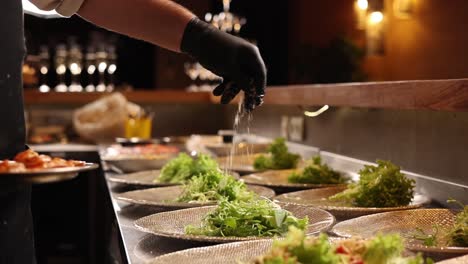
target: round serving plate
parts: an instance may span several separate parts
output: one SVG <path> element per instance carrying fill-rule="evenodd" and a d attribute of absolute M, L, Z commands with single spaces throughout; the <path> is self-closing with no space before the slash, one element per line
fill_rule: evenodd
<path fill-rule="evenodd" d="M 295 183 L 289 183 L 288 180 L 289 175 L 296 171 L 296 169 L 290 169 L 288 170 L 272 170 L 246 175 L 242 177 L 245 182 L 249 184 L 269 187 L 274 189 L 281 188 L 282 190 L 293 191 L 308 189 L 318 188 L 333 187 L 345 187 L 347 184 L 317 184 Z"/>
<path fill-rule="evenodd" d="M 419 194 L 415 194 L 412 202 L 406 206 L 376 208 L 378 207 L 357 207 L 345 205 L 337 201 L 332 201 L 328 200 L 329 197 L 345 190 L 347 187 L 331 187 L 329 188 L 313 189 L 282 194 L 273 198 L 280 204 L 297 204 L 307 206 L 316 207 L 327 211 L 334 215 L 337 219 L 342 220 L 353 218 L 365 215 L 391 211 L 407 210 L 412 209 L 419 208 L 430 202 L 430 199 L 426 196 Z"/>
<path fill-rule="evenodd" d="M 214 202 L 179 202 L 175 200 L 182 194 L 183 190 L 183 186 L 172 186 L 170 187 L 166 187 L 154 188 L 139 190 L 132 191 L 116 194 L 115 198 L 125 202 L 143 205 L 147 205 L 167 208 L 170 209 L 174 209 L 198 207 L 217 204 Z M 274 191 L 268 188 L 259 186 L 247 185 L 247 188 L 261 197 L 271 198 L 275 195 Z"/>
<path fill-rule="evenodd" d="M 142 171 L 133 173 L 123 174 L 116 174 L 108 176 L 108 180 L 112 182 L 121 183 L 119 184 L 135 185 L 153 187 L 162 187 L 180 185 L 183 183 L 171 183 L 159 182 L 158 180 L 160 176 L 161 170 L 150 170 L 148 171 Z M 240 177 L 238 173 L 232 172 L 229 174 L 237 179 Z"/>
<path fill-rule="evenodd" d="M 464 255 L 464 256 L 447 259 L 436 263 L 439 264 L 464 264 L 468 263 L 468 255 Z"/>
<path fill-rule="evenodd" d="M 255 169 L 253 165 L 255 159 L 258 155 L 259 154 L 255 154 L 251 155 L 236 155 L 225 157 L 220 157 L 217 159 L 219 166 L 223 169 L 225 169 L 235 171 L 241 174 L 247 174 L 256 172 L 259 171 Z"/>
<path fill-rule="evenodd" d="M 220 243 L 224 243 L 240 241 L 272 239 L 268 237 L 218 237 L 198 235 L 187 235 L 184 230 L 187 225 L 199 226 L 205 216 L 216 208 L 216 206 L 206 206 L 202 207 L 192 208 L 154 214 L 138 219 L 133 224 L 141 231 L 154 234 L 160 236 L 192 241 Z M 282 207 L 290 212 L 295 216 L 299 218 L 308 217 L 309 223 L 305 231 L 308 236 L 329 230 L 335 222 L 335 218 L 329 213 L 320 209 L 295 205 L 287 205 Z"/>
<path fill-rule="evenodd" d="M 266 152 L 270 143 L 251 143 L 247 142 L 231 143 L 227 143 L 217 142 L 215 143 L 208 143 L 204 145 L 205 147 L 215 155 L 219 157 L 225 157 L 230 155 L 232 150 L 234 153 L 253 154 L 259 153 Z"/>
<path fill-rule="evenodd" d="M 265 170 L 259 170 L 254 168 L 254 163 L 255 159 L 261 155 L 268 155 L 265 153 L 255 153 L 257 154 L 245 155 L 237 155 L 222 157 L 218 157 L 217 161 L 220 167 L 227 170 L 231 171 L 235 171 L 243 175 L 257 173 Z M 298 168 L 306 166 L 306 161 L 300 159 L 297 165 Z"/>
<path fill-rule="evenodd" d="M 217 264 L 221 263 L 226 264 L 253 263 L 258 256 L 261 256 L 269 252 L 273 244 L 273 239 L 268 240 L 259 240 L 229 243 L 203 247 L 197 247 L 183 250 L 151 258 L 150 257 L 155 255 L 144 254 L 141 258 L 145 260 L 147 264 L 167 264 L 180 263 L 203 264 Z M 468 263 L 468 255 L 450 259 L 438 262 L 436 264 L 464 264 Z M 146 246 L 149 249 L 147 245 L 138 246 L 138 253 L 142 252 L 140 247 Z M 142 241 L 147 243 L 149 241 Z M 148 237 L 147 240 L 151 240 Z M 155 240 L 154 236 L 152 239 Z"/>
<path fill-rule="evenodd" d="M 266 240 L 257 240 L 223 244 L 204 247 L 200 247 L 179 251 L 158 257 L 148 262 L 152 264 L 167 264 L 180 263 L 203 264 L 220 264 L 218 263 L 228 264 L 249 263 L 254 260 L 256 256 L 260 256 L 269 251 L 272 245 L 273 241 L 271 238 Z"/>
<path fill-rule="evenodd" d="M 199 242 L 184 241 L 163 237 L 155 236 L 151 234 L 147 234 L 140 239 L 133 249 L 134 256 L 143 263 L 147 263 L 158 257 L 175 252 L 184 250 L 196 247 L 205 246 L 209 246 L 213 244 L 209 243 L 204 244 Z M 191 263 L 190 261 L 184 263 Z"/>
<path fill-rule="evenodd" d="M 83 172 L 97 169 L 100 165 L 93 163 L 86 163 L 84 166 L 55 168 L 39 169 L 29 169 L 25 171 L 9 172 L 4 172 L 0 173 L 0 180 L 13 181 L 19 181 L 23 182 L 40 184 L 41 183 L 45 183 L 58 182 L 72 179 L 76 177 L 80 172 Z"/>
<path fill-rule="evenodd" d="M 123 184 L 131 185 L 150 186 L 158 187 L 159 186 L 168 186 L 181 185 L 177 183 L 162 183 L 157 181 L 160 175 L 161 170 L 149 170 L 147 171 L 143 171 L 125 174 L 115 174 L 108 176 L 108 180 L 112 182 Z"/>
<path fill-rule="evenodd" d="M 127 138 L 119 137 L 118 137 L 114 140 L 118 143 L 123 146 L 133 146 L 151 144 L 156 144 L 160 143 L 160 141 L 156 139 L 141 138 L 135 137 Z"/>
<path fill-rule="evenodd" d="M 162 254 L 156 255 L 162 251 L 157 249 L 156 254 L 146 253 L 148 251 L 152 251 L 157 245 L 159 237 L 153 236 L 150 238 L 146 238 L 140 241 L 134 250 L 134 253 L 146 262 L 144 263 L 159 264 L 186 263 L 201 264 L 216 264 L 221 263 L 225 264 L 254 263 L 257 258 L 268 253 L 273 245 L 274 241 L 273 239 L 263 240 L 258 240 L 238 242 L 221 244 L 202 247 L 196 247 L 161 255 Z M 342 238 L 330 237 L 329 240 L 332 244 L 341 242 L 347 240 L 346 238 Z M 404 252 L 406 256 L 414 255 L 414 253 L 408 252 Z M 462 262 L 456 263 L 442 263 L 445 264 L 461 264 Z"/>
<path fill-rule="evenodd" d="M 101 159 L 107 163 L 119 169 L 124 172 L 130 173 L 135 172 L 160 169 L 169 161 L 177 156 L 179 154 L 161 154 L 155 155 L 151 154 L 145 155 L 133 155 L 123 154 L 117 156 L 105 157 Z"/>
<path fill-rule="evenodd" d="M 440 234 L 454 225 L 457 211 L 446 209 L 417 209 L 411 210 L 388 212 L 365 216 L 341 222 L 333 228 L 332 233 L 342 237 L 354 237 L 369 238 L 374 236 L 379 233 L 398 233 L 405 238 L 406 244 L 406 248 L 415 252 L 421 252 L 427 256 L 436 259 L 443 259 L 468 254 L 468 247 L 434 246 L 424 246 L 421 241 L 413 239 L 413 235 L 418 227 L 428 234 L 432 234 L 434 226 L 438 226 Z"/>

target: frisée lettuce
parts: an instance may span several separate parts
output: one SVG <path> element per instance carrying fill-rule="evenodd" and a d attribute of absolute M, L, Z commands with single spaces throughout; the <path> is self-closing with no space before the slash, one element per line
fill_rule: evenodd
<path fill-rule="evenodd" d="M 414 193 L 415 181 L 406 177 L 401 171 L 399 167 L 389 161 L 377 160 L 377 166 L 365 165 L 364 168 L 359 171 L 360 177 L 359 182 L 350 184 L 346 190 L 330 197 L 329 200 L 336 201 L 341 201 L 347 203 L 352 206 L 367 207 L 395 207 L 408 205 L 412 200 Z"/>
<path fill-rule="evenodd" d="M 265 155 L 261 155 L 256 158 L 254 162 L 254 168 L 258 170 L 266 170 L 271 169 L 275 170 L 296 168 L 300 158 L 300 156 L 289 152 L 287 147 L 285 143 L 285 138 L 276 138 L 273 143 L 269 145 L 268 150 L 269 154 Z"/>
<path fill-rule="evenodd" d="M 248 190 L 244 182 L 237 180 L 232 176 L 216 170 L 214 170 L 203 174 L 193 177 L 184 185 L 182 193 L 177 200 L 180 202 L 206 202 L 219 201 L 225 199 L 229 201 L 246 201 L 252 199 L 255 195 L 254 193 Z"/>
<path fill-rule="evenodd" d="M 217 162 L 213 159 L 207 155 L 201 154 L 193 158 L 183 152 L 175 158 L 171 160 L 162 168 L 159 177 L 155 181 L 166 183 L 180 183 L 184 182 L 194 176 L 196 176 L 210 172 L 219 170 Z"/>

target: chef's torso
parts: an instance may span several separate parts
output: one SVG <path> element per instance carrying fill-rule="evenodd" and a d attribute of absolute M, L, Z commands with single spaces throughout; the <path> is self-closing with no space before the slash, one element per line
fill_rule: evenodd
<path fill-rule="evenodd" d="M 11 157 L 20 150 L 24 149 L 25 143 L 25 135 L 24 112 L 22 93 L 22 64 L 25 51 L 23 28 L 23 13 L 21 0 L 1 0 L 1 9 L 4 10 L 0 16 L 0 159 Z"/>

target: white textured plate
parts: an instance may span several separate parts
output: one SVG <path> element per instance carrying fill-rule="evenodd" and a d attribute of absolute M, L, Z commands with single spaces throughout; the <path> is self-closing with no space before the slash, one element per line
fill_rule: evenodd
<path fill-rule="evenodd" d="M 161 170 L 150 170 L 148 171 L 144 171 L 126 174 L 121 175 L 117 174 L 109 176 L 108 179 L 109 181 L 124 184 L 132 185 L 151 186 L 167 186 L 180 185 L 175 183 L 166 183 L 154 182 L 160 175 Z"/>
<path fill-rule="evenodd" d="M 134 172 L 160 169 L 169 161 L 177 156 L 179 154 L 160 154 L 156 155 L 124 155 L 113 157 L 104 157 L 103 160 L 110 165 L 114 166 L 121 170 L 125 172 Z"/>
<path fill-rule="evenodd" d="M 109 176 L 108 179 L 109 181 L 118 183 L 122 184 L 135 185 L 147 186 L 160 187 L 180 185 L 183 183 L 168 183 L 158 182 L 158 178 L 160 177 L 161 170 L 150 170 L 148 171 L 142 171 L 133 173 L 125 174 L 117 174 Z M 229 173 L 238 180 L 239 174 L 234 172 Z"/>
<path fill-rule="evenodd" d="M 258 240 L 217 245 L 213 246 L 194 248 L 167 254 L 148 262 L 152 264 L 170 264 L 179 263 L 202 264 L 217 264 L 221 263 L 226 264 L 237 264 L 240 262 L 247 263 L 253 261 L 256 257 L 264 254 L 269 251 L 273 242 L 272 238 L 267 240 Z"/>
<path fill-rule="evenodd" d="M 266 237 L 218 237 L 198 235 L 188 235 L 184 233 L 185 226 L 190 225 L 199 226 L 206 214 L 214 210 L 217 206 L 206 206 L 204 207 L 193 208 L 159 213 L 155 214 L 138 219 L 134 223 L 139 230 L 160 236 L 194 241 L 209 242 L 223 243 L 239 241 L 269 239 Z M 306 234 L 310 235 L 326 231 L 331 228 L 335 221 L 334 217 L 329 213 L 320 209 L 295 205 L 286 205 L 283 208 L 289 211 L 298 218 L 309 217 L 309 223 L 306 230 Z"/>
<path fill-rule="evenodd" d="M 253 263 L 257 257 L 265 254 L 270 251 L 273 243 L 273 239 L 265 240 L 259 240 L 229 243 L 211 246 L 199 247 L 178 251 L 160 256 L 156 256 L 153 254 L 142 253 L 142 249 L 151 250 L 150 244 L 154 246 L 154 242 L 148 238 L 145 240 L 140 242 L 142 245 L 135 248 L 135 255 L 143 255 L 145 263 L 158 264 L 190 263 L 193 264 L 217 264 L 221 263 L 226 264 Z M 330 238 L 330 243 L 335 243 L 346 239 L 340 238 Z M 461 264 L 466 262 L 445 262 L 439 264 Z M 152 239 L 155 240 L 158 238 L 153 236 Z M 408 255 L 414 255 L 410 253 L 404 252 Z"/>
<path fill-rule="evenodd" d="M 221 168 L 238 172 L 242 174 L 249 173 L 257 172 L 259 170 L 257 170 L 253 167 L 254 161 L 258 154 L 253 154 L 255 155 L 235 155 L 231 157 L 221 157 L 217 159 L 218 163 L 219 164 Z"/>
<path fill-rule="evenodd" d="M 391 211 L 405 210 L 419 208 L 430 202 L 430 199 L 424 195 L 416 194 L 412 202 L 408 206 L 390 207 L 381 208 L 373 207 L 359 207 L 347 206 L 335 201 L 329 201 L 327 198 L 346 189 L 346 187 L 332 187 L 328 188 L 314 189 L 281 194 L 273 198 L 281 204 L 299 204 L 305 206 L 310 206 L 320 208 L 328 211 L 333 214 L 336 218 L 341 220 L 372 214 Z"/>
<path fill-rule="evenodd" d="M 163 207 L 174 209 L 181 208 L 187 208 L 198 207 L 217 204 L 214 202 L 208 202 L 204 203 L 198 202 L 179 202 L 175 201 L 181 194 L 183 190 L 183 186 L 173 186 L 169 187 L 153 188 L 148 189 L 138 190 L 126 192 L 124 193 L 116 194 L 116 199 L 127 202 L 131 203 L 154 206 Z M 265 187 L 249 185 L 248 188 L 260 196 L 268 198 L 272 198 L 275 194 L 273 190 Z"/>
<path fill-rule="evenodd" d="M 417 252 L 423 252 L 424 254 L 432 257 L 441 258 L 453 257 L 461 255 L 468 254 L 468 247 L 457 247 L 441 246 L 433 247 L 425 246 L 419 241 L 412 238 L 412 234 L 416 231 L 416 228 L 420 228 L 427 233 L 432 234 L 434 225 L 439 226 L 442 230 L 438 231 L 443 233 L 443 230 L 449 228 L 454 224 L 456 212 L 448 209 L 419 209 L 415 210 L 408 210 L 382 213 L 360 217 L 342 222 L 338 224 L 333 228 L 332 232 L 339 236 L 346 237 L 356 237 L 369 238 L 379 233 L 400 233 L 406 240 L 406 247 L 410 250 Z"/>
<path fill-rule="evenodd" d="M 315 184 L 293 183 L 289 183 L 288 180 L 289 175 L 295 171 L 295 169 L 291 169 L 287 170 L 273 170 L 257 173 L 246 175 L 241 178 L 247 183 L 255 185 L 259 185 L 274 188 L 281 188 L 291 190 L 297 190 L 317 188 L 331 187 L 342 186 L 346 186 L 346 184 Z"/>
<path fill-rule="evenodd" d="M 224 157 L 219 157 L 217 160 L 220 167 L 224 169 L 235 171 L 241 174 L 250 174 L 262 171 L 255 169 L 253 165 L 256 158 L 261 155 L 267 155 L 264 153 L 255 153 L 257 154 L 245 155 L 236 155 Z M 298 168 L 303 167 L 307 164 L 304 160 L 299 160 L 297 166 Z"/>
<path fill-rule="evenodd" d="M 266 152 L 268 147 L 271 143 L 253 143 L 239 142 L 241 143 L 237 143 L 234 147 L 234 153 L 253 154 L 264 152 Z M 224 157 L 230 155 L 230 153 L 233 147 L 233 143 L 224 143 L 220 142 L 218 143 L 211 143 L 205 144 L 205 147 L 219 157 Z"/>
<path fill-rule="evenodd" d="M 269 240 L 258 240 L 232 243 L 203 247 L 199 247 L 182 250 L 156 257 L 153 255 L 145 254 L 145 263 L 158 264 L 191 263 L 192 264 L 217 264 L 221 263 L 226 264 L 251 263 L 259 256 L 263 255 L 270 251 L 270 249 L 273 244 L 273 239 Z M 436 264 L 464 264 L 468 263 L 468 255 L 461 257 L 440 262 Z M 331 243 L 332 242 L 344 239 L 336 239 L 331 238 Z M 147 245 L 146 249 L 151 249 Z M 138 251 L 142 251 L 139 247 Z"/>
<path fill-rule="evenodd" d="M 93 170 L 97 169 L 100 165 L 93 163 L 87 163 L 83 166 L 69 167 L 54 168 L 38 169 L 29 169 L 25 171 L 7 172 L 0 172 L 0 179 L 11 179 L 28 182 L 37 183 L 55 182 L 60 181 L 71 179 L 77 176 L 81 172 Z"/>
<path fill-rule="evenodd" d="M 437 262 L 437 264 L 464 264 L 468 263 L 468 255 L 464 255 L 464 256 L 448 259 L 443 261 Z"/>

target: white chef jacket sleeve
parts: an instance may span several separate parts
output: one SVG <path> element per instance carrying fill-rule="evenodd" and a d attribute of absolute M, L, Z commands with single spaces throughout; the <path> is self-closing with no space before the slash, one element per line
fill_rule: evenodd
<path fill-rule="evenodd" d="M 28 0 L 32 3 L 37 7 L 42 10 L 50 11 L 48 10 L 54 10 L 61 15 L 67 17 L 69 17 L 76 13 L 84 2 L 84 0 Z"/>

